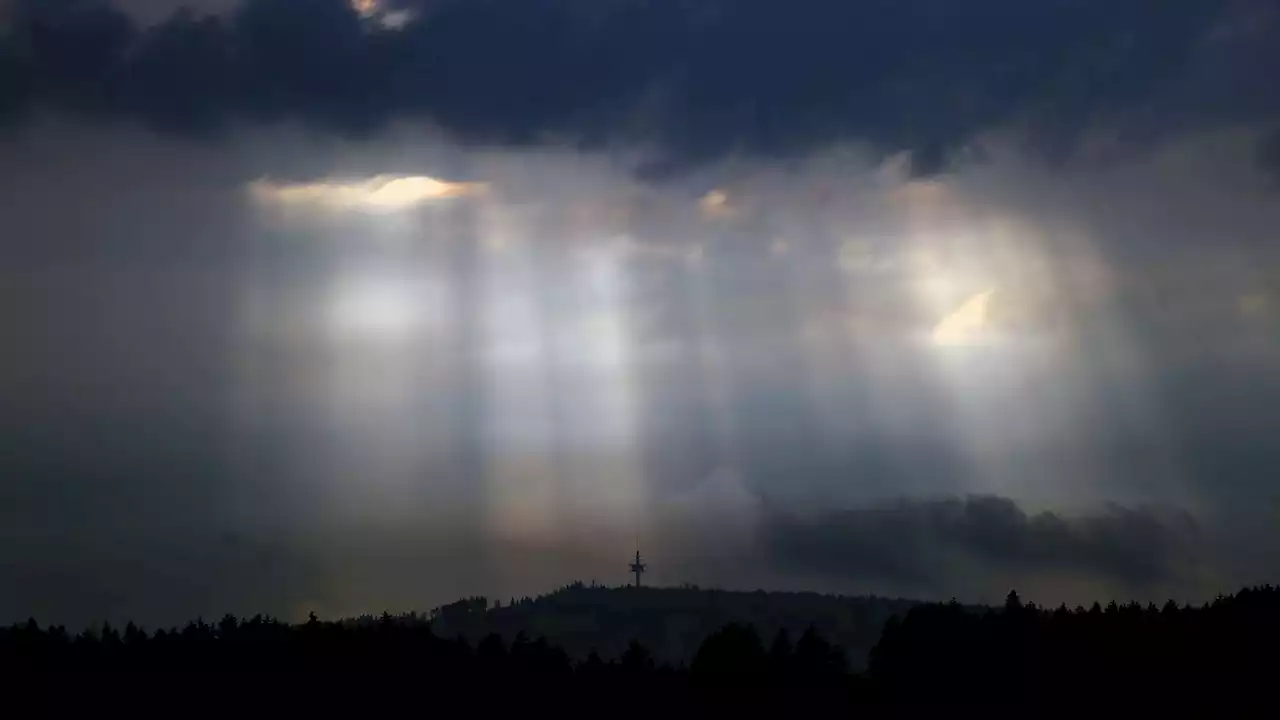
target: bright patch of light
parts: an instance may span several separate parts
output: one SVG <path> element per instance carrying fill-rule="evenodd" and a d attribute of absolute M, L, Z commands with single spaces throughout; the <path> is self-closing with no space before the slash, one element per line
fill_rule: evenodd
<path fill-rule="evenodd" d="M 377 277 L 348 280 L 341 283 L 334 291 L 327 312 L 328 327 L 339 336 L 372 339 L 403 339 L 426 328 L 440 308 L 432 306 L 432 297 L 413 283 Z"/>
<path fill-rule="evenodd" d="M 506 278 L 500 283 L 495 283 L 485 314 L 486 349 L 484 355 L 487 362 L 493 365 L 526 370 L 535 369 L 545 360 L 544 338 L 542 334 L 539 309 L 536 305 L 534 292 L 527 277 Z"/>
<path fill-rule="evenodd" d="M 974 295 L 967 300 L 956 310 L 941 320 L 935 327 L 932 334 L 932 340 L 935 345 L 946 347 L 969 346 L 983 343 L 988 319 L 988 304 L 995 290 L 988 290 Z"/>
<path fill-rule="evenodd" d="M 621 371 L 628 361 L 624 314 L 618 303 L 623 290 L 624 276 L 620 254 L 613 248 L 584 248 L 575 258 L 576 291 L 579 307 L 569 314 L 553 332 L 556 356 L 569 365 L 595 371 Z"/>
<path fill-rule="evenodd" d="M 375 20 L 384 28 L 390 30 L 401 29 L 414 19 L 414 11 L 407 9 L 387 9 L 381 0 L 350 0 L 351 8 L 362 18 L 368 20 Z"/>
<path fill-rule="evenodd" d="M 728 215 L 732 209 L 729 203 L 729 197 L 727 193 L 720 189 L 713 189 L 704 195 L 699 202 L 699 208 L 704 216 L 710 218 L 716 218 Z"/>
<path fill-rule="evenodd" d="M 361 210 L 377 212 L 392 212 L 406 210 L 425 203 L 481 194 L 488 188 L 484 183 L 465 183 L 445 181 L 425 176 L 379 175 L 362 181 L 354 182 L 322 181 L 306 183 L 280 183 L 263 179 L 250 184 L 249 191 L 253 199 L 261 204 L 291 207 L 309 206 L 340 210 Z"/>
<path fill-rule="evenodd" d="M 385 12 L 381 19 L 381 24 L 386 28 L 390 30 L 398 30 L 408 25 L 414 18 L 414 13 L 410 10 L 400 10 Z"/>

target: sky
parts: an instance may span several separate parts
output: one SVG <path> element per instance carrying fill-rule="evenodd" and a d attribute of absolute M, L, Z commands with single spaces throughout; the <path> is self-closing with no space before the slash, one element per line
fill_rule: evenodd
<path fill-rule="evenodd" d="M 575 580 L 622 584 L 637 545 L 650 563 L 649 582 L 999 602 L 1011 587 L 1040 603 L 1207 598 L 1273 578 L 1280 555 L 1280 491 L 1273 482 L 1280 397 L 1280 95 L 1264 70 L 1280 62 L 1280 11 L 1265 1 L 1042 0 L 790 0 L 536 0 L 222 0 L 188 4 L 151 0 L 9 0 L 0 4 L 0 620 L 78 623 L 129 618 L 154 626 L 231 612 L 296 618 L 429 608 L 465 595 L 529 596 Z"/>

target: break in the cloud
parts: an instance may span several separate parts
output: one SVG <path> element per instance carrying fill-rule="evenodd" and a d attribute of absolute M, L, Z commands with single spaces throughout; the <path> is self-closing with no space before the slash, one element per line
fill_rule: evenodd
<path fill-rule="evenodd" d="M 867 2 L 718 0 L 697 3 L 570 0 L 380 0 L 244 0 L 216 15 L 203 15 L 206 2 L 156 23 L 157 6 L 134 2 L 152 22 L 141 26 L 106 0 L 14 0 L 0 52 L 0 109 L 10 118 L 34 107 L 54 107 L 95 117 L 135 118 L 165 132 L 210 135 L 237 123 L 291 121 L 346 134 L 374 134 L 394 119 L 430 119 L 459 140 L 508 143 L 648 144 L 661 166 L 736 152 L 777 156 L 854 138 L 890 152 L 913 150 L 917 170 L 929 172 L 990 127 L 1021 127 L 1035 151 L 1057 156 L 1080 146 L 1099 122 L 1123 133 L 1125 146 L 1212 123 L 1272 123 L 1280 106 L 1266 72 L 1279 44 L 1275 8 L 1262 1 L 1192 0 L 1163 5 L 1146 0 L 1004 0 Z"/>

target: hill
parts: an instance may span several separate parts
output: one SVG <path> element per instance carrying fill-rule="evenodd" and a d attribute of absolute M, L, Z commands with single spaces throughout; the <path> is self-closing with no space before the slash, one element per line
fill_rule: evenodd
<path fill-rule="evenodd" d="M 689 662 L 705 638 L 729 623 L 752 624 L 767 643 L 781 630 L 787 630 L 793 642 L 811 625 L 825 638 L 844 648 L 854 669 L 863 667 L 889 616 L 904 616 L 918 601 L 870 596 L 852 597 L 803 592 L 743 592 L 696 588 L 604 587 L 574 583 L 544 596 L 492 603 L 485 598 L 467 598 L 431 611 L 434 632 L 441 637 L 463 636 L 473 643 L 493 632 L 510 641 L 520 632 L 531 638 L 544 637 L 576 659 L 585 659 L 594 649 L 603 659 L 619 658 L 633 639 L 651 650 L 656 660 L 676 665 Z"/>
<path fill-rule="evenodd" d="M 1043 711 L 1049 698 L 1058 712 L 1132 706 L 1175 716 L 1250 716 L 1272 704 L 1280 630 L 1280 590 L 1267 585 L 1220 597 L 1199 607 L 1130 603 L 1047 610 L 1010 593 L 1002 609 L 965 607 L 955 602 L 918 605 L 886 622 L 865 673 L 849 673 L 848 655 L 814 631 L 788 642 L 769 642 L 750 626 L 730 623 L 708 635 L 685 666 L 658 663 L 641 643 L 632 644 L 617 662 L 591 655 L 580 662 L 544 639 L 486 637 L 478 643 L 442 636 L 419 614 L 325 622 L 315 617 L 293 625 L 259 615 L 245 621 L 229 615 L 214 625 L 201 620 L 153 633 L 129 623 L 122 632 L 109 626 L 74 634 L 61 625 L 42 628 L 36 620 L 0 630 L 0 673 L 17 691 L 5 696 L 10 715 L 72 714 L 69 702 L 86 701 L 85 713 L 100 712 L 103 698 L 125 698 L 132 717 L 151 709 L 169 716 L 197 699 L 202 710 L 226 713 L 273 705 L 309 713 L 351 709 L 364 714 L 414 706 L 447 711 L 462 707 L 481 714 L 609 713 L 650 717 L 657 713 L 807 715 L 914 706 L 926 711 L 938 703 Z M 606 600 L 594 607 L 625 606 L 644 614 L 678 596 L 712 598 L 711 607 L 767 600 L 867 605 L 868 599 L 780 593 L 723 593 L 690 589 L 644 591 L 570 586 L 539 601 L 595 595 Z M 477 622 L 505 614 L 474 598 L 434 613 L 464 615 Z M 899 601 L 873 601 L 881 608 Z"/>

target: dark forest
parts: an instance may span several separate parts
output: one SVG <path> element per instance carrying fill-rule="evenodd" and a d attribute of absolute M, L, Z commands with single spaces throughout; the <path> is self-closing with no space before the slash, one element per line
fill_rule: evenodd
<path fill-rule="evenodd" d="M 85 698 L 85 688 L 100 688 L 141 711 L 165 711 L 169 691 L 191 703 L 281 702 L 296 709 L 323 710 L 345 701 L 363 709 L 417 702 L 427 694 L 443 707 L 516 711 L 667 712 L 770 709 L 777 712 L 878 710 L 936 704 L 1027 706 L 1053 701 L 1051 710 L 1079 706 L 1218 710 L 1233 705 L 1265 706 L 1277 664 L 1275 649 L 1280 638 L 1280 589 L 1268 586 L 1244 589 L 1200 606 L 1117 604 L 1050 609 L 1023 602 L 1011 591 L 1003 608 L 976 609 L 955 603 L 919 605 L 887 621 L 864 670 L 855 672 L 846 651 L 811 628 L 796 636 L 784 629 L 764 638 L 753 624 L 729 623 L 707 636 L 687 663 L 657 662 L 649 649 L 635 640 L 616 658 L 593 652 L 579 661 L 544 638 L 487 636 L 475 643 L 437 633 L 430 617 L 415 614 L 330 622 L 315 617 L 295 626 L 263 615 L 244 620 L 229 616 L 215 623 L 196 620 L 179 629 L 146 631 L 131 624 L 120 630 L 109 625 L 75 634 L 62 627 L 43 627 L 33 619 L 0 632 L 0 665 L 12 688 L 48 686 L 47 693 L 11 695 L 31 710 L 66 709 Z"/>

